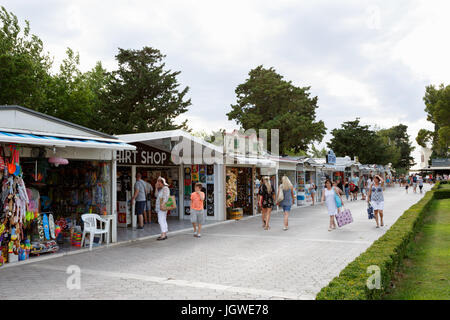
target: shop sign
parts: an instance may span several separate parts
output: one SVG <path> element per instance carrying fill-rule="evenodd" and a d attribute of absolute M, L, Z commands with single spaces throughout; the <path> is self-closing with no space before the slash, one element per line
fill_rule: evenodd
<path fill-rule="evenodd" d="M 439 167 L 443 167 L 450 166 L 450 158 L 434 158 L 436 159 L 432 159 L 432 166 Z"/>
<path fill-rule="evenodd" d="M 336 164 L 336 157 L 333 151 L 331 150 L 329 150 L 327 156 L 327 163 L 330 164 Z"/>
<path fill-rule="evenodd" d="M 160 165 L 164 166 L 169 165 L 175 165 L 171 160 L 171 153 L 167 152 L 139 143 L 132 143 L 138 148 L 135 150 L 123 150 L 117 151 L 117 158 L 118 164 L 137 165 Z"/>

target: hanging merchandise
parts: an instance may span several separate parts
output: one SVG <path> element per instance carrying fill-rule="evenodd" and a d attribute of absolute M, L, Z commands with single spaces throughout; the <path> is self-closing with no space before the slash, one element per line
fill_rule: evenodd
<path fill-rule="evenodd" d="M 68 160 L 64 158 L 54 157 L 50 157 L 48 160 L 49 163 L 55 165 L 55 167 L 58 167 L 60 165 L 68 165 L 69 163 L 69 161 Z"/>
<path fill-rule="evenodd" d="M 6 159 L 3 147 L 1 147 L 0 162 L 0 173 L 2 176 L 5 169 L 6 165 L 5 159 Z"/>

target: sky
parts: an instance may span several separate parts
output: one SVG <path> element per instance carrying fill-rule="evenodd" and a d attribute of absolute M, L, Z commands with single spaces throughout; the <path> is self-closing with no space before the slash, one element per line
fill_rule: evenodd
<path fill-rule="evenodd" d="M 450 42 L 448 41 L 450 1 L 416 0 L 377 1 L 359 0 L 338 1 L 334 0 L 295 1 L 291 0 L 232 0 L 224 1 L 206 0 L 122 1 L 76 0 L 3 0 L 1 5 L 18 16 L 20 21 L 30 20 L 31 31 L 43 40 L 45 48 L 55 60 L 55 69 L 65 56 L 67 46 L 80 54 L 82 72 L 91 69 L 98 60 L 110 71 L 117 67 L 115 56 L 120 48 L 140 49 L 145 46 L 157 47 L 164 55 L 167 68 L 181 73 L 178 78 L 182 88 L 188 85 L 192 106 L 177 121 L 188 119 L 188 125 L 196 131 L 231 130 L 239 127 L 234 121 L 228 121 L 226 115 L 236 101 L 235 88 L 248 78 L 248 72 L 259 65 L 273 68 L 296 86 L 305 87 L 309 85 L 311 94 L 318 97 L 317 119 L 326 122 L 327 134 L 321 143 L 316 143 L 316 147 L 325 147 L 331 136 L 330 131 L 345 122 L 359 117 L 364 124 L 387 128 L 401 123 L 408 126 L 408 132 L 417 149 L 413 152 L 416 162 L 420 161 L 420 148 L 414 140 L 420 128 L 433 129 L 432 124 L 426 120 L 423 99 L 426 85 L 449 84 L 450 66 Z"/>

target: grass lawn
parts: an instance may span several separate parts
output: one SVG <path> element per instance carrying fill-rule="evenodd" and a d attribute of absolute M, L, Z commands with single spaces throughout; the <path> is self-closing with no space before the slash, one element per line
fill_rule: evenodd
<path fill-rule="evenodd" d="M 435 200 L 427 217 L 425 217 L 423 228 L 411 245 L 401 271 L 396 274 L 396 281 L 394 281 L 394 285 L 384 297 L 384 299 L 393 300 L 420 300 L 424 299 L 435 300 L 437 299 L 450 300 L 450 199 L 445 199 L 441 200 Z M 450 185 L 444 185 L 450 187 Z"/>

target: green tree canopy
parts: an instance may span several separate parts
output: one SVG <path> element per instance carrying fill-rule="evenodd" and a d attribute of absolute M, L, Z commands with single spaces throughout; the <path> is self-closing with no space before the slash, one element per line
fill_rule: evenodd
<path fill-rule="evenodd" d="M 434 132 L 424 129 L 420 129 L 416 138 L 416 143 L 417 141 L 418 145 L 424 147 L 422 148 L 426 148 L 428 143 L 432 141 L 434 133 Z"/>
<path fill-rule="evenodd" d="M 393 167 L 395 168 L 408 170 L 414 163 L 414 158 L 410 155 L 415 148 L 410 141 L 410 137 L 407 133 L 408 126 L 400 124 L 391 128 L 378 131 L 381 136 L 385 138 L 385 144 L 390 146 L 394 146 L 393 153 L 391 161 Z M 398 151 L 394 149 L 398 149 Z"/>
<path fill-rule="evenodd" d="M 232 110 L 227 115 L 229 120 L 235 120 L 244 130 L 253 129 L 269 129 L 269 135 L 268 140 L 270 145 L 270 129 L 279 129 L 280 154 L 305 151 L 310 143 L 316 141 L 320 142 L 326 133 L 326 129 L 323 121 L 316 121 L 317 97 L 310 97 L 310 87 L 295 87 L 291 81 L 287 81 L 272 68 L 267 69 L 260 65 L 249 72 L 249 78 L 243 83 L 237 86 L 235 92 L 237 96 L 237 103 L 231 106 Z"/>
<path fill-rule="evenodd" d="M 433 152 L 432 157 L 446 157 L 449 155 L 450 137 L 450 85 L 446 86 L 442 84 L 437 88 L 432 85 L 426 87 L 425 95 L 423 99 L 426 107 L 425 110 L 427 113 L 427 120 L 432 122 L 435 128 L 433 133 L 424 129 L 420 130 L 416 139 L 419 144 L 424 145 L 431 140 Z"/>
<path fill-rule="evenodd" d="M 98 108 L 100 108 L 99 94 L 106 81 L 106 70 L 103 69 L 100 62 L 90 72 L 82 73 L 79 69 L 80 60 L 78 54 L 76 54 L 69 48 L 67 51 L 67 56 L 63 61 L 57 74 L 52 76 L 46 89 L 47 93 L 47 104 L 39 109 L 41 112 L 81 125 L 95 129 L 98 129 L 95 116 Z"/>
<path fill-rule="evenodd" d="M 49 72 L 52 62 L 48 54 L 44 52 L 43 43 L 37 36 L 30 33 L 30 26 L 28 21 L 25 21 L 25 26 L 22 31 L 18 19 L 14 14 L 9 12 L 3 6 L 0 9 L 0 104 L 15 105 L 21 105 L 33 109 L 38 109 L 46 103 L 46 94 L 45 89 L 49 80 Z"/>
<path fill-rule="evenodd" d="M 332 132 L 333 138 L 326 145 L 333 150 L 338 157 L 349 156 L 353 158 L 358 155 L 360 163 L 385 165 L 399 160 L 400 153 L 394 143 L 390 143 L 388 138 L 370 129 L 370 126 L 366 125 L 360 125 L 360 121 L 358 117 L 353 121 L 348 121 L 343 123 L 340 129 L 333 129 Z"/>
<path fill-rule="evenodd" d="M 119 66 L 118 70 L 111 73 L 106 86 L 106 90 L 101 94 L 102 104 L 98 114 L 99 120 L 99 129 L 110 134 L 120 134 L 167 130 L 182 128 L 186 128 L 186 121 L 180 125 L 175 124 L 174 119 L 186 111 L 191 104 L 191 99 L 184 100 L 189 88 L 187 87 L 180 91 L 176 76 L 181 73 L 165 70 L 165 65 L 162 61 L 165 56 L 161 54 L 159 50 L 149 47 L 145 47 L 140 50 L 130 50 L 120 49 L 116 56 Z"/>

